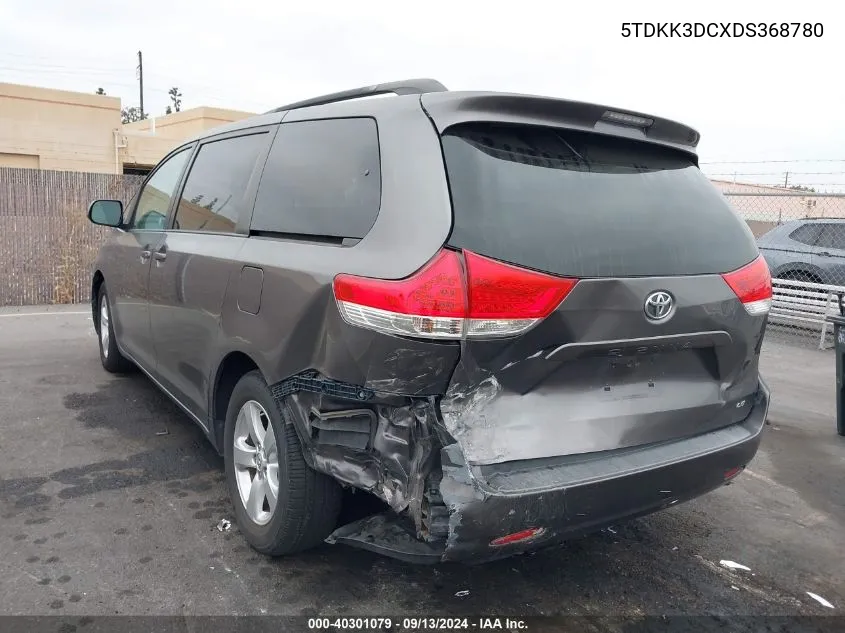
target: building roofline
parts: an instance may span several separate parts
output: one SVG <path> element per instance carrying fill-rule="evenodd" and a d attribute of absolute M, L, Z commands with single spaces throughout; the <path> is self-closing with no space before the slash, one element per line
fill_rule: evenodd
<path fill-rule="evenodd" d="M 766 185 L 754 183 L 741 182 L 737 182 L 714 178 L 709 178 L 710 181 L 716 183 L 720 183 L 728 185 L 733 185 L 753 187 L 792 194 L 800 193 L 803 190 L 786 187 L 780 187 L 772 185 Z M 816 193 L 814 192 L 804 192 L 807 193 Z"/>
<path fill-rule="evenodd" d="M 148 130 L 151 126 L 151 120 L 155 119 L 155 128 L 161 128 L 197 119 L 216 120 L 226 123 L 232 121 L 232 115 L 242 118 L 255 117 L 255 113 L 238 110 L 204 106 L 192 108 L 159 116 L 150 116 L 146 119 L 124 124 L 124 129 L 129 130 L 141 131 Z"/>
<path fill-rule="evenodd" d="M 112 110 L 119 110 L 121 106 L 121 101 L 119 97 L 46 88 L 30 85 L 0 82 L 0 97 L 34 101 L 48 102 Z"/>

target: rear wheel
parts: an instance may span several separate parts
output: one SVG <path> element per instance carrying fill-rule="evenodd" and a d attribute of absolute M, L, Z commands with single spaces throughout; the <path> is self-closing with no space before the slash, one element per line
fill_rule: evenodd
<path fill-rule="evenodd" d="M 247 373 L 236 385 L 229 403 L 226 420 L 224 457 L 228 486 L 238 524 L 250 545 L 261 553 L 276 556 L 302 551 L 320 544 L 335 528 L 341 505 L 341 487 L 334 480 L 309 468 L 305 461 L 299 439 L 292 424 L 285 422 L 268 387 L 258 371 Z"/>
<path fill-rule="evenodd" d="M 97 300 L 98 312 L 97 331 L 99 342 L 100 357 L 103 368 L 112 373 L 126 373 L 133 369 L 132 363 L 121 354 L 118 348 L 114 331 L 109 302 L 105 284 L 101 284 Z"/>

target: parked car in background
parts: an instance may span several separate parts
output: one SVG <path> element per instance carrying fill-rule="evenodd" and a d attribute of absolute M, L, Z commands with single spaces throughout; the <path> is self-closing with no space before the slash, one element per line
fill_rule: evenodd
<path fill-rule="evenodd" d="M 772 297 L 771 277 L 750 230 L 697 167 L 697 132 L 677 122 L 587 103 L 490 92 L 452 92 L 430 79 L 356 89 L 300 102 L 205 133 L 175 148 L 153 171 L 128 209 L 117 201 L 94 201 L 88 213 L 93 222 L 117 229 L 98 254 L 92 277 L 93 314 L 103 367 L 115 373 L 137 365 L 196 421 L 222 455 L 238 526 L 252 547 L 268 555 L 292 554 L 328 539 L 419 562 L 495 559 L 548 545 L 697 497 L 733 480 L 757 453 L 770 399 L 757 367 Z M 338 526 L 343 488 L 379 498 L 385 511 Z M 392 91 L 394 98 L 360 99 Z"/>
<path fill-rule="evenodd" d="M 791 280 L 838 285 L 845 285 L 845 219 L 834 219 L 826 218 L 793 220 L 776 227 L 758 238 L 758 247 L 768 264 L 773 277 Z"/>

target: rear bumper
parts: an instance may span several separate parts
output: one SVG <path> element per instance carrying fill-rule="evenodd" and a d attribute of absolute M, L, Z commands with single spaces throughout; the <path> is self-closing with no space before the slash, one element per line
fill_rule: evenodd
<path fill-rule="evenodd" d="M 762 380 L 753 407 L 744 422 L 690 438 L 624 450 L 484 466 L 467 466 L 457 444 L 442 449 L 443 478 L 440 491 L 449 510 L 449 535 L 440 556 L 441 561 L 471 560 L 481 562 L 543 547 L 594 531 L 618 521 L 644 515 L 702 495 L 725 484 L 727 471 L 747 465 L 757 453 L 768 410 L 770 394 Z M 492 540 L 528 529 L 543 528 L 543 532 L 532 540 L 503 546 L 490 546 Z"/>

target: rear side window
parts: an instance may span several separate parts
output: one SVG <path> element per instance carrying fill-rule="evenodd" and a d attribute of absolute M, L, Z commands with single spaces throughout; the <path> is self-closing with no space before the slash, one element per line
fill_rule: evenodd
<path fill-rule="evenodd" d="M 298 235 L 345 238 L 363 238 L 373 225 L 378 214 L 381 196 L 381 179 L 378 135 L 375 121 L 368 118 L 354 118 L 286 123 L 281 125 L 265 165 L 251 222 L 251 231 Z"/>
<path fill-rule="evenodd" d="M 793 231 L 789 236 L 791 240 L 807 245 L 814 245 L 820 234 L 822 225 L 818 224 L 805 224 Z"/>
<path fill-rule="evenodd" d="M 448 129 L 442 140 L 452 197 L 454 221 L 450 244 L 519 265 L 562 275 L 580 277 L 617 277 L 710 274 L 734 271 L 758 256 L 753 234 L 686 154 L 636 141 L 553 128 L 490 124 L 470 124 Z"/>
<path fill-rule="evenodd" d="M 845 224 L 836 224 L 830 223 L 819 225 L 821 229 L 818 239 L 815 245 L 821 247 L 836 249 L 845 249 Z"/>
<path fill-rule="evenodd" d="M 201 146 L 188 175 L 177 210 L 174 228 L 179 230 L 219 232 L 234 232 L 246 189 L 260 153 L 267 140 L 266 132 L 205 143 Z"/>

